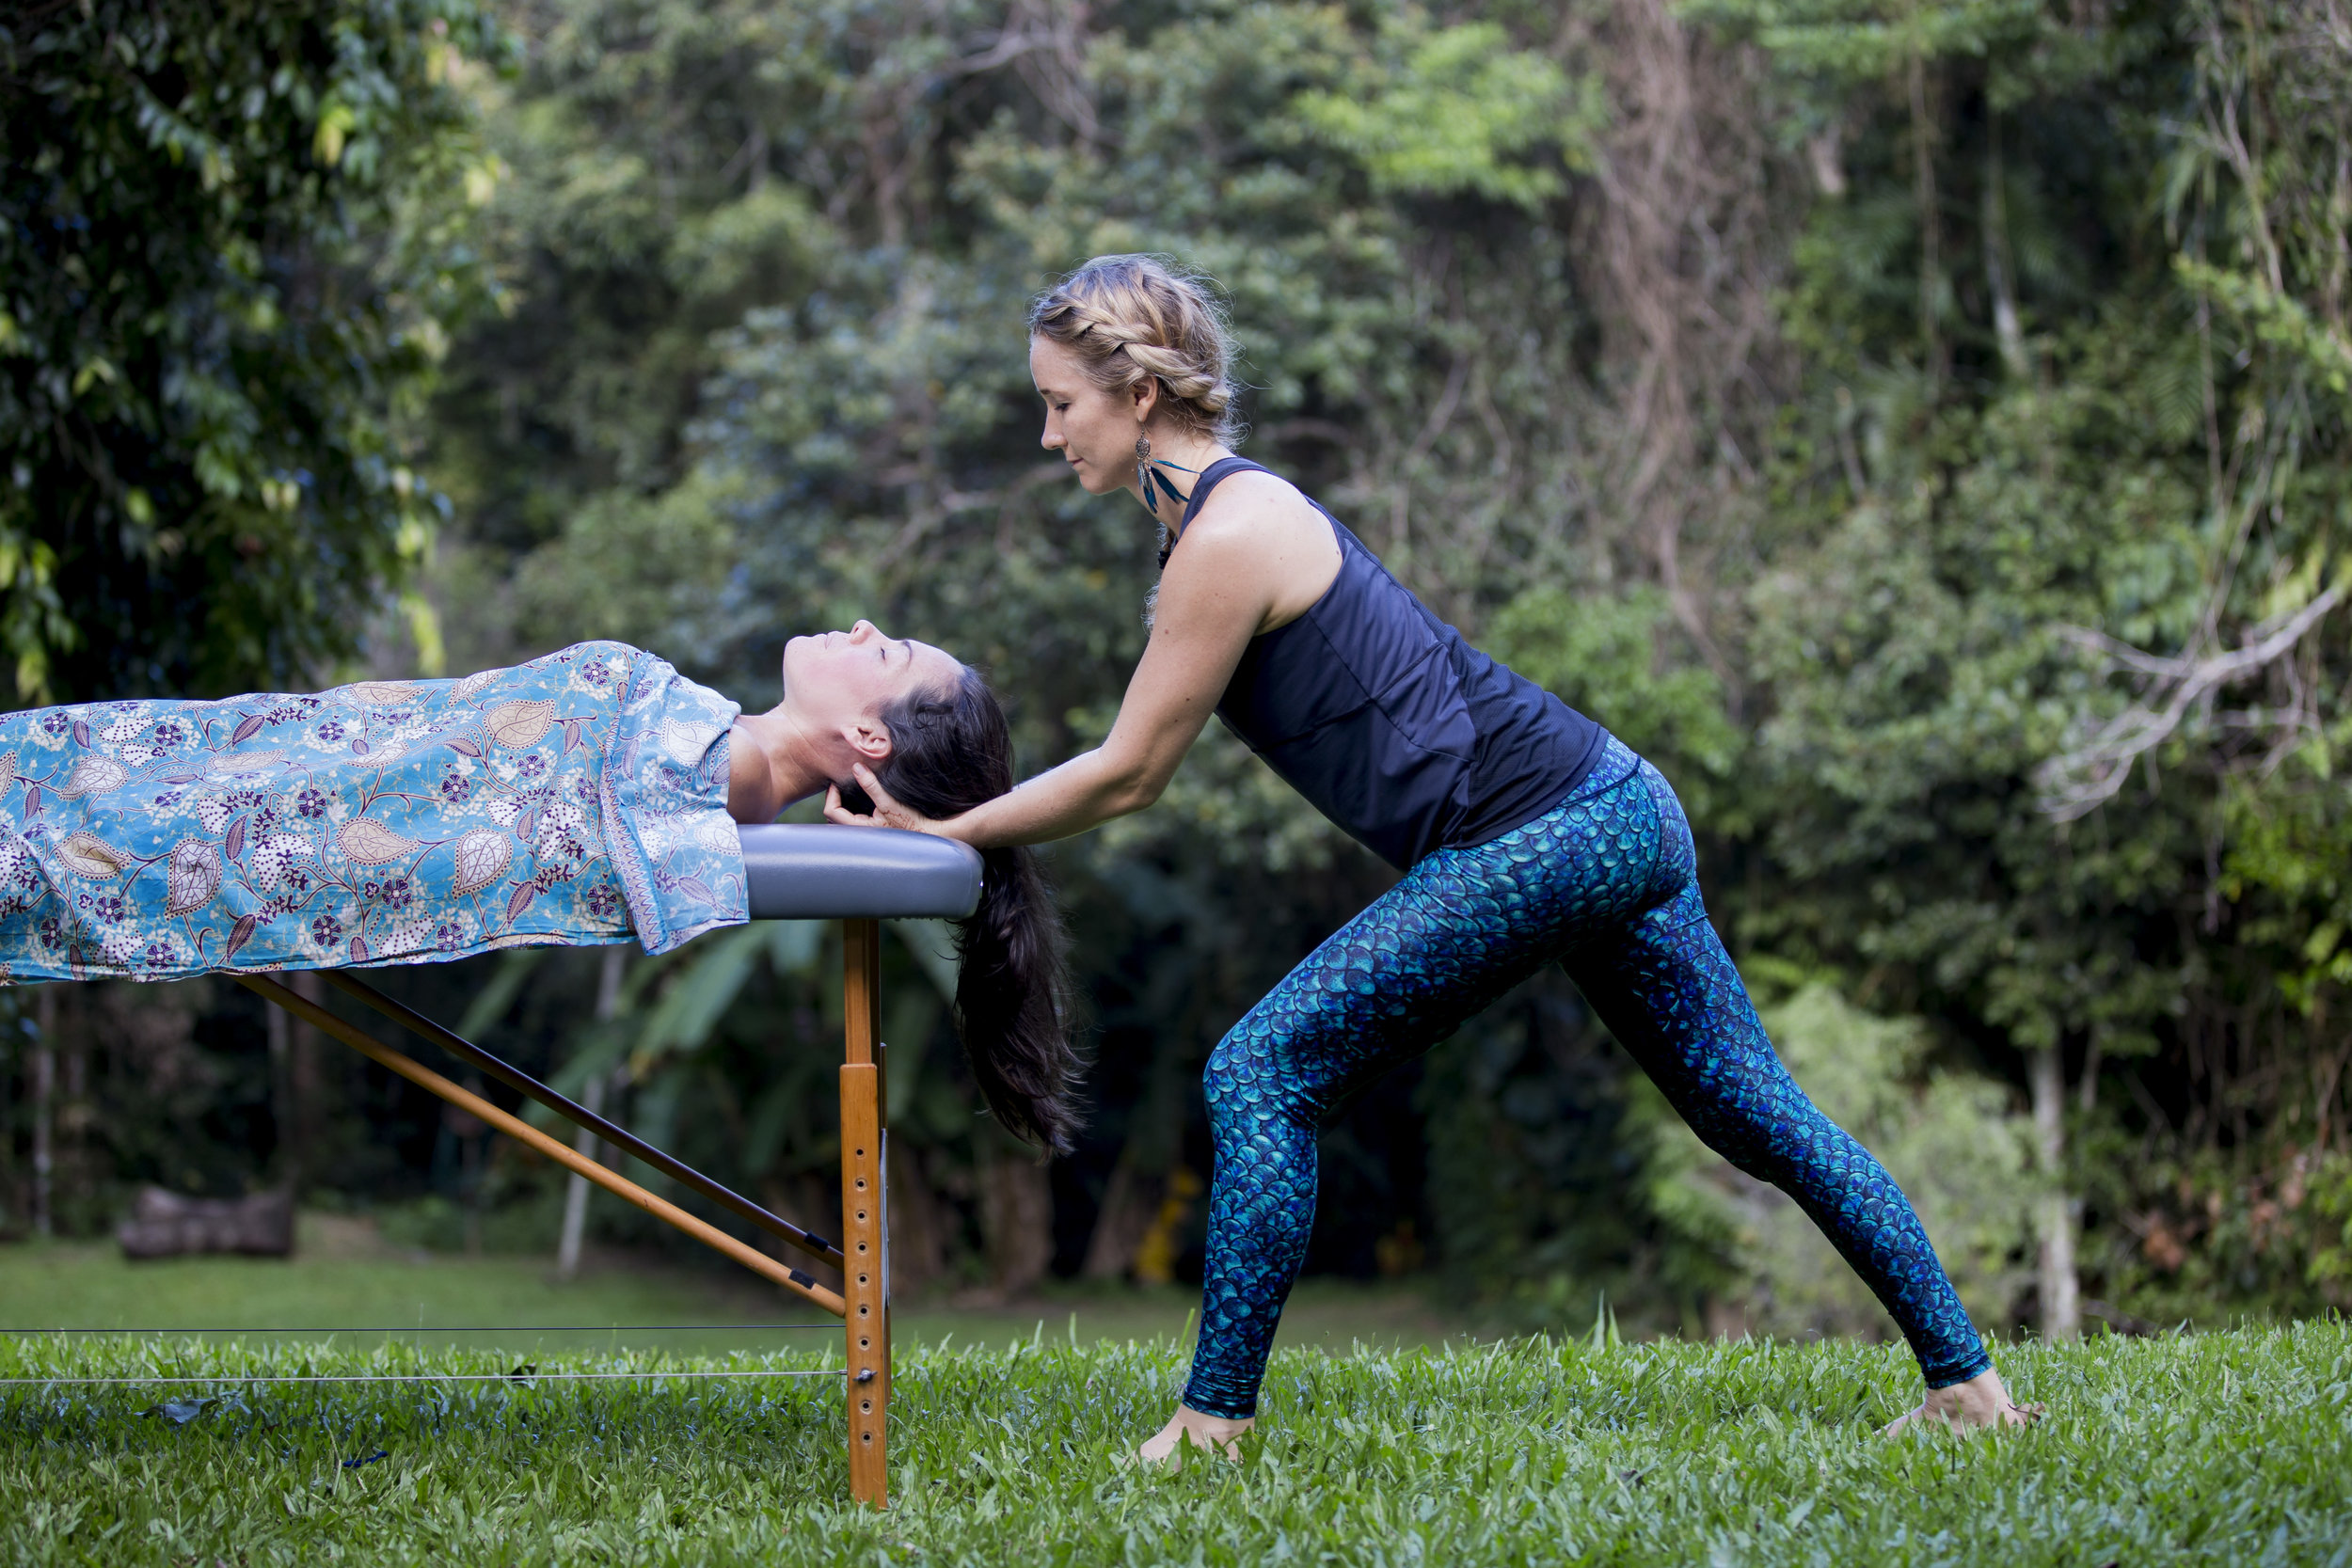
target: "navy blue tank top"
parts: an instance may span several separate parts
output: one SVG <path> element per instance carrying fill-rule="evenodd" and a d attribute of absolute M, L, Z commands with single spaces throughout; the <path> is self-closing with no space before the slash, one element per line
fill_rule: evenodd
<path fill-rule="evenodd" d="M 1559 805 L 1598 759 L 1605 735 L 1600 726 L 1469 644 L 1396 580 L 1357 537 L 1311 499 L 1332 528 L 1343 558 L 1338 578 L 1305 615 L 1250 641 L 1216 711 L 1228 727 L 1326 816 L 1400 870 L 1435 849 L 1479 845 Z M 1178 541 L 1215 486 L 1232 473 L 1264 468 L 1242 458 L 1214 462 L 1199 478 L 1178 529 Z"/>

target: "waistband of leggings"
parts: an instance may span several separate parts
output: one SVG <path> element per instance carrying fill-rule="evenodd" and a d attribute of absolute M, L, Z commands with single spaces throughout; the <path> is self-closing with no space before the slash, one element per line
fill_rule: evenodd
<path fill-rule="evenodd" d="M 1507 833 L 1526 829 L 1554 815 L 1623 784 L 1643 766 L 1643 758 L 1604 729 L 1597 758 L 1591 768 L 1557 802 L 1510 829 L 1501 831 L 1477 843 L 1441 847 L 1416 863 L 1416 868 L 1434 857 L 1480 848 Z"/>
<path fill-rule="evenodd" d="M 1556 810 L 1588 800 L 1620 784 L 1641 768 L 1643 758 L 1613 734 L 1603 730 L 1599 753 L 1590 769 L 1552 809 Z"/>

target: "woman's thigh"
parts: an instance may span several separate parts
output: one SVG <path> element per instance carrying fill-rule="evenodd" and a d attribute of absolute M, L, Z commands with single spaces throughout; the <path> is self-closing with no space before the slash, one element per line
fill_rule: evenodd
<path fill-rule="evenodd" d="M 1695 874 L 1695 854 L 1687 822 L 1669 785 L 1645 765 L 1661 821 L 1661 849 L 1653 884 L 1655 902 L 1630 918 L 1583 934 L 1561 961 L 1602 1022 L 1703 1138 L 1739 1162 L 1760 1128 L 1811 1108 L 1772 1046 L 1737 968 L 1708 918 Z"/>
<path fill-rule="evenodd" d="M 1209 1085 L 1214 1099 L 1225 1090 L 1299 1117 L 1317 1117 L 1363 1078 L 1421 1053 L 1565 949 L 1599 931 L 1617 927 L 1657 900 L 1662 863 L 1679 859 L 1674 833 L 1644 768 L 1478 847 L 1434 853 L 1313 952 L 1235 1025 L 1210 1058 Z"/>

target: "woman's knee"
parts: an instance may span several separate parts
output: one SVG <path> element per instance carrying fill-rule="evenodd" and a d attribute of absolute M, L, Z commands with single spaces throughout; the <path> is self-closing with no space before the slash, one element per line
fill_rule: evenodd
<path fill-rule="evenodd" d="M 1262 1100 L 1275 1080 L 1269 1041 L 1251 1037 L 1247 1018 L 1220 1040 L 1204 1066 L 1202 1083 L 1204 1101 L 1213 1131 L 1221 1130 L 1250 1101 L 1254 1088 Z"/>
<path fill-rule="evenodd" d="M 1329 1085 L 1298 1071 L 1295 1063 L 1278 1059 L 1277 1041 L 1268 1031 L 1250 1029 L 1251 1019 L 1245 1019 L 1214 1049 L 1203 1070 L 1203 1095 L 1213 1139 L 1220 1145 L 1266 1137 L 1275 1124 L 1307 1128 L 1310 1136 L 1319 1124 Z"/>

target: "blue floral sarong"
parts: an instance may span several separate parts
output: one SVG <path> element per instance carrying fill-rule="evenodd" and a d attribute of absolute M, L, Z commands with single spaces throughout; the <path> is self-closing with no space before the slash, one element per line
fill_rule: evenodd
<path fill-rule="evenodd" d="M 704 930 L 748 918 L 739 840 L 726 806 L 733 704 L 641 649 L 591 641 L 514 667 L 451 680 L 370 681 L 312 695 L 254 694 L 214 702 L 122 701 L 0 715 L 0 983 L 116 976 L 159 981 L 210 973 L 439 961 L 505 946 L 639 942 L 663 953 Z"/>

